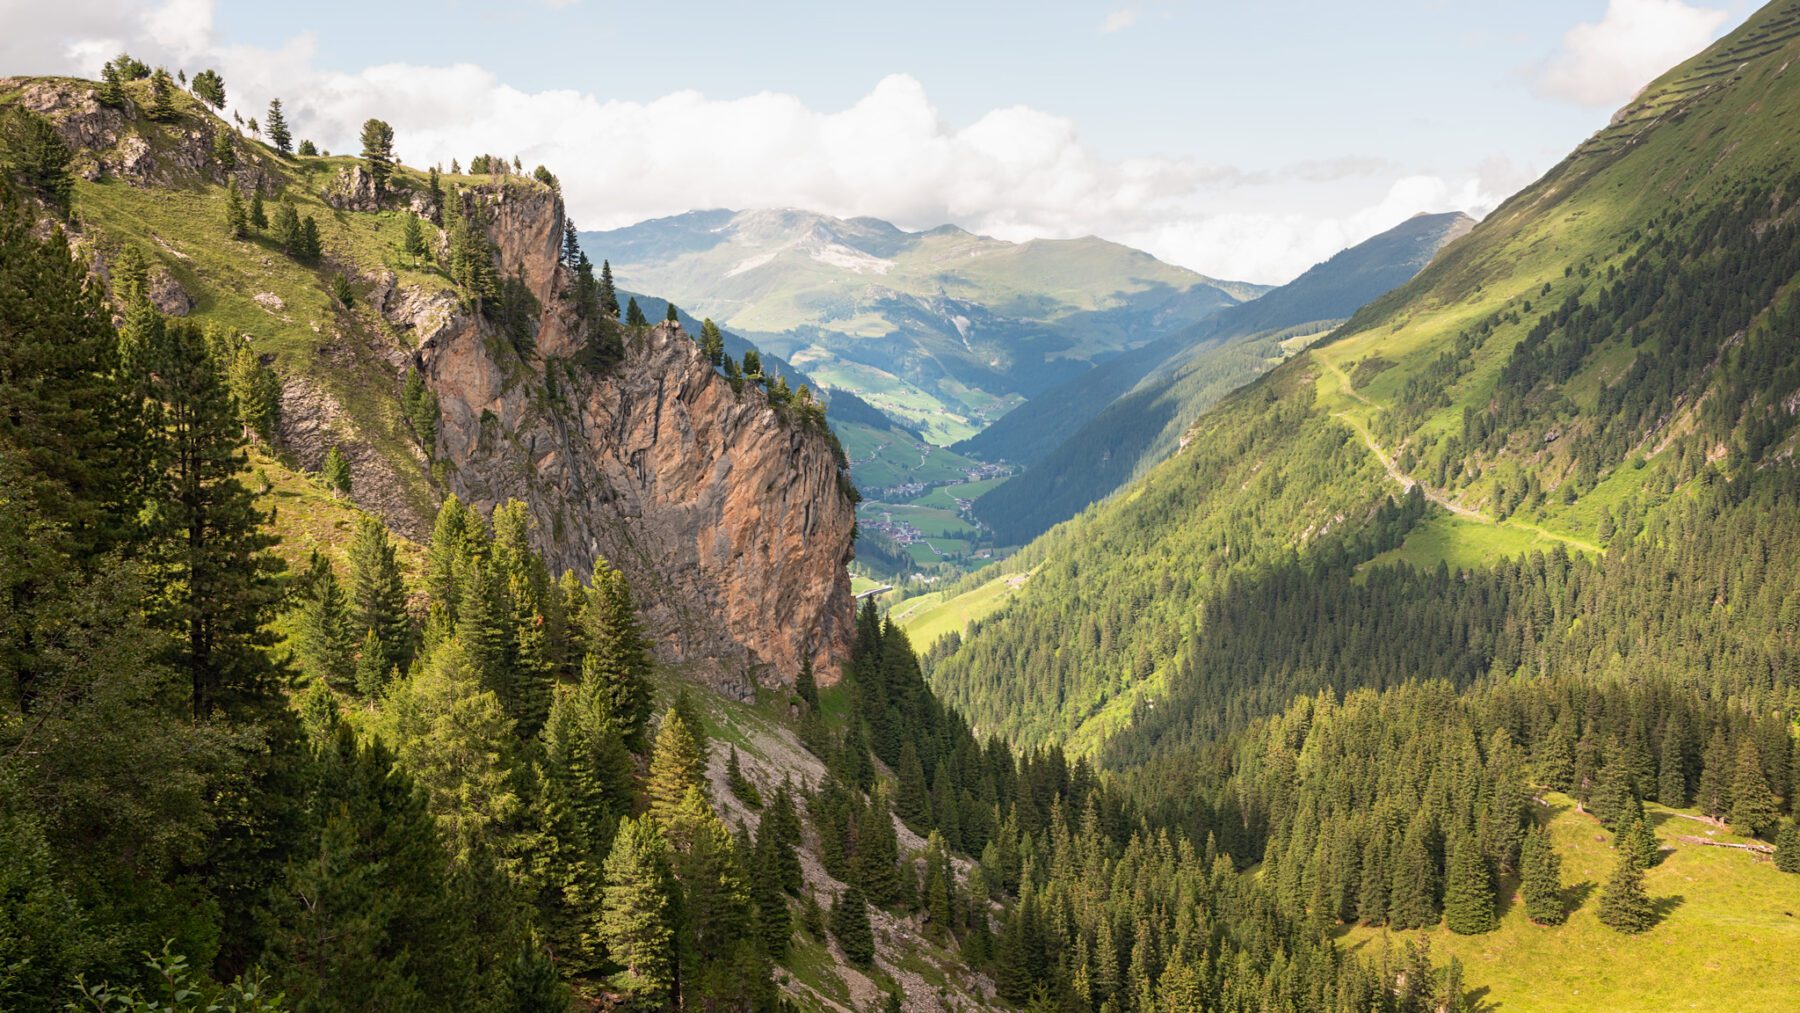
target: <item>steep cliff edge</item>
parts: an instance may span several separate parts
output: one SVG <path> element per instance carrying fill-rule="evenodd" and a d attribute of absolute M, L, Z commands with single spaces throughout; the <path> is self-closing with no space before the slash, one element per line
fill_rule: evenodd
<path fill-rule="evenodd" d="M 475 188 L 504 275 L 521 278 L 541 305 L 533 363 L 514 355 L 479 318 L 465 312 L 419 342 L 417 360 L 441 406 L 437 454 L 450 463 L 449 488 L 483 509 L 513 497 L 530 504 L 542 548 L 555 566 L 585 572 L 598 554 L 619 566 L 642 591 L 645 616 L 667 660 L 703 663 L 724 687 L 745 687 L 748 680 L 789 683 L 807 659 L 828 679 L 848 650 L 853 607 L 846 570 L 855 512 L 840 483 L 839 465 L 824 434 L 775 409 L 756 384 L 735 391 L 675 324 L 624 330 L 622 360 L 598 373 L 581 367 L 590 339 L 559 290 L 571 280 L 556 261 L 563 220 L 560 201 L 548 190 L 500 186 Z"/>
<path fill-rule="evenodd" d="M 829 682 L 848 653 L 854 611 L 846 572 L 855 519 L 846 478 L 825 429 L 773 405 L 754 382 L 735 390 L 674 324 L 637 329 L 579 316 L 570 294 L 575 274 L 561 262 L 564 210 L 556 189 L 528 177 L 442 174 L 440 199 L 425 172 L 399 166 L 383 199 L 351 158 L 287 157 L 246 138 L 183 93 L 167 122 L 149 119 L 135 84 L 123 109 L 98 105 L 91 81 L 7 78 L 4 98 L 47 118 L 74 153 L 75 193 L 70 235 L 102 279 L 129 247 L 179 296 L 179 311 L 221 328 L 258 351 L 282 379 L 279 455 L 314 470 L 337 445 L 354 466 L 353 499 L 416 540 L 428 536 L 435 502 L 450 491 L 484 509 L 512 497 L 526 502 L 536 523 L 533 536 L 554 566 L 586 574 L 600 555 L 628 574 L 661 658 L 741 697 L 756 683 L 790 683 L 808 659 Z M 483 313 L 441 266 L 451 258 L 437 203 L 453 196 L 485 235 L 510 311 Z M 323 256 L 302 263 L 257 229 L 235 238 L 223 229 L 227 185 L 318 219 Z M 436 394 L 440 411 L 433 445 L 420 447 L 400 394 L 415 369 Z M 422 216 L 431 257 L 405 255 L 400 239 L 408 216 Z M 347 303 L 333 294 L 339 273 L 355 295 Z"/>

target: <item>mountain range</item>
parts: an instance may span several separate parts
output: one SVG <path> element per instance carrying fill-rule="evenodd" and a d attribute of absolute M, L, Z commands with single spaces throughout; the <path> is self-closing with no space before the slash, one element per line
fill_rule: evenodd
<path fill-rule="evenodd" d="M 1263 293 L 1266 287 L 1211 279 L 1117 244 L 1093 238 L 1010 243 L 947 226 L 911 233 L 874 218 L 841 219 L 795 209 L 693 212 L 603 232 L 583 233 L 583 243 L 610 261 L 619 285 L 657 291 L 699 316 L 709 317 L 789 361 L 830 388 L 845 389 L 943 445 L 973 434 L 1017 404 L 1087 370 L 1089 365 Z"/>

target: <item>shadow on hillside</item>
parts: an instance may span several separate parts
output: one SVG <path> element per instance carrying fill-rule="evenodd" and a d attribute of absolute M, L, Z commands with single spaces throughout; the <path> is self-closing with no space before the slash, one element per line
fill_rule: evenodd
<path fill-rule="evenodd" d="M 1585 881 L 1566 887 L 1563 892 L 1564 908 L 1565 912 L 1571 913 L 1582 908 L 1597 888 L 1597 884 L 1593 881 Z"/>
<path fill-rule="evenodd" d="M 1652 908 L 1656 917 L 1656 924 L 1660 924 L 1685 902 L 1685 895 L 1670 895 L 1652 899 Z"/>
<path fill-rule="evenodd" d="M 1466 1008 L 1473 1013 L 1494 1013 L 1501 1008 L 1501 1004 L 1487 1001 L 1487 997 L 1491 994 L 1492 989 L 1488 986 L 1482 986 L 1465 992 Z"/>

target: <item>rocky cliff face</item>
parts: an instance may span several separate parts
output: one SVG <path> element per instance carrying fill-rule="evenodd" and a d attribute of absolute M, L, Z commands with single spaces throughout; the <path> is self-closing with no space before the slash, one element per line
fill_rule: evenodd
<path fill-rule="evenodd" d="M 554 566 L 585 574 L 599 555 L 630 577 L 662 658 L 695 666 L 721 688 L 745 692 L 753 681 L 790 684 L 807 658 L 828 681 L 847 654 L 854 611 L 846 572 L 855 518 L 826 435 L 778 413 L 754 384 L 735 392 L 676 325 L 665 324 L 626 335 L 623 361 L 597 374 L 581 365 L 589 338 L 559 289 L 570 280 L 556 258 L 562 233 L 561 202 L 544 188 L 488 187 L 471 196 L 482 204 L 503 274 L 521 278 L 541 305 L 534 355 L 521 359 L 484 322 L 463 310 L 447 316 L 416 293 L 396 292 L 396 305 L 425 305 L 417 359 L 442 407 L 437 455 L 450 464 L 448 484 L 458 495 L 484 509 L 512 497 L 529 503 L 541 546 Z"/>

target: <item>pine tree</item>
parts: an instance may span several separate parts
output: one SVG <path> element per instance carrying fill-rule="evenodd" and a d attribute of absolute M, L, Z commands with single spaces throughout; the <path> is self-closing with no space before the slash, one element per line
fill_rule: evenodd
<path fill-rule="evenodd" d="M 647 326 L 649 322 L 634 298 L 630 297 L 628 303 L 625 320 L 629 326 Z"/>
<path fill-rule="evenodd" d="M 338 446 L 333 445 L 327 453 L 320 472 L 321 478 L 327 489 L 331 491 L 334 497 L 349 496 L 352 489 L 352 476 L 349 463 Z"/>
<path fill-rule="evenodd" d="M 582 257 L 577 226 L 572 218 L 565 217 L 563 232 L 563 243 L 560 258 L 562 265 L 571 268 L 576 267 Z"/>
<path fill-rule="evenodd" d="M 411 659 L 411 624 L 406 609 L 405 588 L 395 549 L 384 526 L 373 518 L 366 517 L 361 520 L 348 552 L 351 581 L 351 598 L 356 628 L 373 637 L 379 648 L 377 657 L 365 664 L 380 663 L 379 671 L 384 680 L 391 671 L 406 671 Z"/>
<path fill-rule="evenodd" d="M 1734 757 L 1722 728 L 1714 731 L 1703 758 L 1702 771 L 1694 803 L 1707 815 L 1716 818 L 1722 818 L 1730 811 L 1732 804 L 1731 796 L 1734 762 Z"/>
<path fill-rule="evenodd" d="M 665 322 L 672 323 L 679 323 L 677 307 L 672 302 L 667 304 Z"/>
<path fill-rule="evenodd" d="M 671 708 L 661 719 L 651 757 L 648 779 L 645 786 L 650 815 L 664 828 L 678 811 L 690 790 L 698 790 L 704 795 L 706 786 L 705 769 L 695 739 L 677 712 Z"/>
<path fill-rule="evenodd" d="M 286 121 L 281 100 L 276 97 L 270 101 L 264 121 L 265 131 L 270 141 L 281 155 L 286 156 L 292 153 L 292 136 Z"/>
<path fill-rule="evenodd" d="M 296 255 L 302 239 L 300 220 L 295 206 L 288 199 L 284 198 L 278 202 L 272 224 L 273 240 L 290 256 Z"/>
<path fill-rule="evenodd" d="M 229 132 L 222 128 L 213 133 L 211 145 L 212 156 L 221 168 L 227 172 L 235 168 L 237 163 L 236 150 Z M 236 189 L 228 179 L 227 184 L 229 188 Z"/>
<path fill-rule="evenodd" d="M 316 262 L 323 254 L 322 240 L 316 220 L 312 215 L 307 215 L 300 219 L 298 233 L 293 252 L 295 258 L 305 263 Z M 338 301 L 343 302 L 341 294 Z"/>
<path fill-rule="evenodd" d="M 391 126 L 382 120 L 370 118 L 362 125 L 360 140 L 365 169 L 370 176 L 378 202 L 393 171 L 394 159 L 393 146 L 394 132 Z"/>
<path fill-rule="evenodd" d="M 0 181 L 7 173 L 23 182 L 60 213 L 67 213 L 73 190 L 73 179 L 68 169 L 74 155 L 49 120 L 15 105 L 0 112 L 0 171 Z"/>
<path fill-rule="evenodd" d="M 1664 730 L 1659 758 L 1657 799 L 1661 804 L 1673 808 L 1685 808 L 1689 803 L 1689 788 L 1687 778 L 1687 756 L 1686 751 L 1687 725 L 1671 718 Z"/>
<path fill-rule="evenodd" d="M 1466 834 L 1451 844 L 1444 900 L 1444 922 L 1450 930 L 1459 934 L 1478 934 L 1498 928 L 1493 887 L 1486 859 L 1473 836 Z"/>
<path fill-rule="evenodd" d="M 867 967 L 872 964 L 875 953 L 875 945 L 864 896 L 854 884 L 839 895 L 832 907 L 830 915 L 830 931 L 833 939 L 850 962 L 859 967 Z"/>
<path fill-rule="evenodd" d="M 609 261 L 603 259 L 599 284 L 599 305 L 609 316 L 615 319 L 619 317 L 620 309 Z"/>
<path fill-rule="evenodd" d="M 357 649 L 354 670 L 355 690 L 365 696 L 373 697 L 378 695 L 387 683 L 393 671 L 376 631 L 370 627 L 365 633 Z"/>
<path fill-rule="evenodd" d="M 1521 855 L 1521 888 L 1528 917 L 1534 922 L 1544 925 L 1559 925 L 1566 919 L 1561 878 L 1560 860 L 1547 833 L 1533 824 L 1527 833 Z"/>
<path fill-rule="evenodd" d="M 586 653 L 582 661 L 584 678 L 592 678 L 603 690 L 626 743 L 633 752 L 641 752 L 652 703 L 649 687 L 649 651 L 638 620 L 629 587 L 623 575 L 602 559 L 596 557 L 583 619 Z"/>
<path fill-rule="evenodd" d="M 798 854 L 798 850 L 802 837 L 802 828 L 790 788 L 786 785 L 776 790 L 761 823 L 758 832 L 770 836 L 780 887 L 789 894 L 798 896 L 804 884 L 803 873 Z"/>
<path fill-rule="evenodd" d="M 615 979 L 615 985 L 640 1002 L 659 1005 L 669 994 L 674 983 L 672 895 L 668 865 L 668 848 L 655 824 L 649 818 L 623 820 L 604 866 L 605 887 L 601 931 L 610 959 L 624 969 Z"/>
<path fill-rule="evenodd" d="M 911 892 L 899 866 L 898 843 L 891 814 L 884 793 L 877 792 L 864 812 L 858 828 L 851 880 L 859 887 L 870 903 L 885 907 L 908 905 L 912 902 Z"/>
<path fill-rule="evenodd" d="M 280 560 L 269 551 L 276 541 L 263 527 L 267 519 L 239 478 L 246 466 L 241 425 L 201 328 L 188 321 L 152 322 L 146 336 L 145 411 L 150 437 L 152 487 L 151 558 L 163 594 L 152 610 L 158 625 L 179 638 L 173 654 L 177 667 L 191 676 L 193 710 L 198 717 L 214 709 L 265 703 L 274 691 L 277 673 L 264 649 L 275 641 L 267 626 L 282 597 Z"/>
<path fill-rule="evenodd" d="M 753 809 L 762 808 L 763 800 L 755 785 L 747 779 L 742 770 L 739 754 L 734 743 L 729 750 L 726 772 L 727 784 L 733 795 Z"/>
<path fill-rule="evenodd" d="M 1644 890 L 1643 871 L 1629 854 L 1621 854 L 1615 871 L 1601 894 L 1598 915 L 1603 923 L 1622 933 L 1637 933 L 1649 929 L 1655 922 L 1654 908 Z"/>
<path fill-rule="evenodd" d="M 355 628 L 351 617 L 349 603 L 330 564 L 318 551 L 313 550 L 303 582 L 301 607 L 296 629 L 297 653 L 303 669 L 310 676 L 340 687 L 348 687 L 354 675 L 356 644 Z"/>
<path fill-rule="evenodd" d="M 225 216 L 226 232 L 230 238 L 242 238 L 246 232 L 247 216 L 244 203 L 236 186 L 229 183 L 226 187 L 226 212 Z"/>
<path fill-rule="evenodd" d="M 1421 812 L 1412 821 L 1403 838 L 1391 885 L 1390 900 L 1390 923 L 1397 928 L 1420 928 L 1435 925 L 1441 916 L 1438 907 L 1438 876 L 1430 826 L 1426 816 Z"/>
<path fill-rule="evenodd" d="M 1790 873 L 1800 873 L 1800 819 L 1789 819 L 1782 822 L 1776 837 L 1776 849 L 1774 857 L 1774 864 L 1779 871 Z"/>
<path fill-rule="evenodd" d="M 174 83 L 165 69 L 158 68 L 151 77 L 152 102 L 147 113 L 150 119 L 158 121 L 167 121 L 175 118 L 174 95 Z"/>
<path fill-rule="evenodd" d="M 1657 862 L 1659 847 L 1647 818 L 1638 818 L 1617 839 L 1616 846 L 1620 853 L 1628 858 L 1641 869 L 1647 870 Z"/>
<path fill-rule="evenodd" d="M 191 88 L 194 94 L 215 110 L 223 110 L 226 104 L 226 91 L 222 77 L 214 69 L 207 69 L 196 74 L 192 79 Z"/>
<path fill-rule="evenodd" d="M 700 346 L 703 354 L 715 366 L 719 366 L 723 360 L 724 352 L 724 345 L 722 332 L 710 318 L 702 320 L 700 340 Z"/>
<path fill-rule="evenodd" d="M 409 213 L 404 220 L 402 240 L 402 250 L 416 262 L 425 256 L 427 249 L 422 220 L 417 215 Z"/>
<path fill-rule="evenodd" d="M 766 816 L 757 834 L 754 852 L 754 870 L 751 880 L 752 894 L 765 952 L 776 961 L 785 960 L 791 940 L 792 923 L 782 879 L 782 863 L 779 853 L 780 844 L 768 826 Z"/>
<path fill-rule="evenodd" d="M 1776 804 L 1764 775 L 1760 752 L 1753 736 L 1747 734 L 1740 737 L 1731 787 L 1731 804 L 1727 821 L 1735 833 L 1745 836 L 1755 836 L 1774 825 L 1777 818 Z"/>
<path fill-rule="evenodd" d="M 1634 790 L 1623 764 L 1615 759 L 1609 759 L 1600 769 L 1590 798 L 1589 809 L 1605 828 L 1616 831 L 1627 827 L 1639 810 Z"/>
<path fill-rule="evenodd" d="M 104 65 L 102 72 L 102 83 L 97 93 L 97 102 L 108 108 L 119 109 L 125 106 L 126 98 L 118 69 L 114 63 L 110 61 Z"/>
<path fill-rule="evenodd" d="M 903 744 L 899 769 L 899 789 L 896 801 L 896 812 L 907 826 L 917 831 L 931 826 L 931 805 L 924 772 L 916 746 L 910 740 Z"/>

